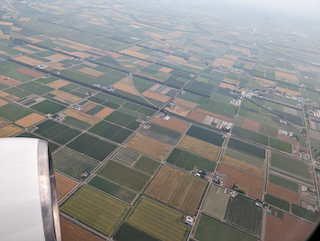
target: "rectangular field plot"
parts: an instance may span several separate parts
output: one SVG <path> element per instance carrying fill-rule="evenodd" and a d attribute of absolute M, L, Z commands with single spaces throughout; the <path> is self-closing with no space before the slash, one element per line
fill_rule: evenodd
<path fill-rule="evenodd" d="M 115 111 L 112 113 L 104 119 L 110 122 L 115 123 L 118 125 L 125 127 L 132 130 L 136 130 L 139 127 L 140 123 L 136 121 L 136 117 L 134 117 L 128 114 L 124 114 L 124 113 L 117 111 Z"/>
<path fill-rule="evenodd" d="M 106 235 L 110 236 L 119 223 L 126 213 L 129 208 L 129 206 L 125 204 L 120 201 L 116 200 L 109 196 L 93 189 L 87 186 L 83 186 L 60 207 L 60 210 L 77 219 L 85 224 Z"/>
<path fill-rule="evenodd" d="M 295 192 L 272 183 L 268 183 L 267 189 L 267 193 L 292 203 L 299 204 L 300 202 L 300 200 L 299 193 Z"/>
<path fill-rule="evenodd" d="M 60 221 L 61 231 L 62 240 L 67 241 L 73 241 L 77 240 L 86 241 L 102 241 L 104 240 L 96 236 L 88 231 L 73 223 L 62 217 L 60 217 Z"/>
<path fill-rule="evenodd" d="M 295 192 L 298 192 L 299 188 L 299 185 L 296 183 L 288 180 L 281 177 L 270 174 L 269 177 L 269 181 L 274 184 L 280 186 L 284 188 L 286 188 Z"/>
<path fill-rule="evenodd" d="M 201 215 L 200 220 L 198 225 L 194 236 L 197 240 L 202 241 L 212 241 L 213 236 L 214 237 L 218 240 L 229 241 L 239 240 L 252 241 L 257 241 L 257 239 L 247 234 L 216 220 L 205 215 Z"/>
<path fill-rule="evenodd" d="M 311 179 L 312 177 L 310 171 L 310 166 L 306 164 L 301 161 L 298 161 L 286 156 L 284 156 L 274 153 L 272 153 L 271 158 L 271 166 L 277 167 L 278 168 L 295 174 L 305 178 L 307 179 Z"/>
<path fill-rule="evenodd" d="M 264 186 L 264 180 L 255 176 L 246 173 L 231 167 L 227 166 L 223 164 L 219 164 L 219 166 L 217 170 L 217 172 L 224 174 L 227 176 L 226 184 L 225 185 L 231 188 L 235 182 L 239 183 L 248 187 L 249 187 L 249 196 L 259 199 L 261 199 Z"/>
<path fill-rule="evenodd" d="M 68 148 L 64 148 L 53 154 L 53 160 L 54 168 L 66 174 L 79 180 L 81 179 L 81 174 L 84 170 L 90 172 L 100 163 L 96 160 L 81 154 Z"/>
<path fill-rule="evenodd" d="M 277 139 L 271 138 L 270 139 L 270 147 L 272 147 L 281 151 L 288 152 L 286 153 L 292 154 L 292 144 L 285 142 L 282 141 Z"/>
<path fill-rule="evenodd" d="M 159 141 L 166 144 L 170 145 L 174 145 L 180 137 L 181 133 L 173 131 L 163 127 L 153 124 L 152 123 L 148 129 L 143 129 L 140 133 L 145 136 Z"/>
<path fill-rule="evenodd" d="M 318 212 L 314 212 L 310 210 L 308 210 L 300 206 L 293 204 L 291 204 L 291 208 L 292 214 L 296 215 L 302 218 L 310 221 L 314 223 L 315 223 L 319 220 L 320 216 Z"/>
<path fill-rule="evenodd" d="M 264 199 L 264 201 L 271 205 L 286 211 L 289 212 L 290 210 L 290 204 L 289 202 L 274 196 L 273 196 L 269 194 L 265 194 Z"/>
<path fill-rule="evenodd" d="M 95 176 L 88 184 L 102 191 L 118 198 L 130 204 L 137 194 L 137 193 L 131 191 L 120 186 L 109 181 L 98 176 Z"/>
<path fill-rule="evenodd" d="M 248 164 L 229 157 L 227 156 L 222 156 L 221 160 L 223 163 L 228 165 L 246 172 L 253 175 L 257 176 L 261 178 L 264 178 L 264 170 Z"/>
<path fill-rule="evenodd" d="M 141 231 L 140 231 L 133 227 L 125 223 L 123 223 L 118 230 L 114 236 L 114 240 L 119 241 L 130 241 L 134 240 L 153 241 L 158 241 L 157 239 L 153 238 L 150 236 Z"/>
<path fill-rule="evenodd" d="M 248 155 L 250 155 L 263 159 L 265 158 L 265 149 L 262 149 L 258 147 L 253 146 L 249 144 L 236 140 L 231 138 L 228 143 L 228 145 L 229 147 L 234 149 L 240 152 L 242 152 Z"/>
<path fill-rule="evenodd" d="M 248 164 L 254 166 L 258 168 L 263 169 L 264 161 L 263 159 L 252 157 L 254 156 L 250 156 L 243 153 L 230 148 L 227 148 L 226 152 L 225 153 L 226 156 L 239 160 Z"/>
<path fill-rule="evenodd" d="M 170 155 L 166 161 L 167 162 L 175 165 L 181 168 L 185 169 L 189 171 L 193 170 L 195 166 L 206 170 L 211 172 L 215 169 L 216 163 L 216 162 L 191 154 L 185 151 L 180 150 L 176 148 L 173 151 Z"/>
<path fill-rule="evenodd" d="M 185 135 L 179 142 L 177 146 L 177 147 L 189 152 L 193 153 L 197 155 L 213 161 L 216 161 L 220 153 L 220 147 L 214 145 L 204 141 Z"/>
<path fill-rule="evenodd" d="M 176 169 L 166 166 L 162 166 L 158 173 L 149 185 L 145 191 L 145 195 L 146 194 L 163 202 L 173 206 L 189 214 L 194 215 L 199 205 L 207 185 L 207 182 L 185 173 Z"/>
<path fill-rule="evenodd" d="M 31 114 L 31 113 L 33 113 L 28 110 L 12 104 L 7 104 L 0 107 L 1 118 L 2 117 L 13 122 L 14 122 Z"/>
<path fill-rule="evenodd" d="M 38 111 L 43 113 L 46 114 L 56 114 L 56 113 L 61 111 L 67 107 L 56 103 L 49 100 L 44 100 L 46 101 L 41 102 L 30 107 L 31 108 Z"/>
<path fill-rule="evenodd" d="M 170 208 L 146 197 L 141 197 L 138 201 L 135 206 L 130 212 L 126 218 L 126 222 L 155 237 L 161 240 L 166 241 L 185 241 L 190 231 L 190 227 L 180 222 L 182 215 L 181 213 Z"/>
<path fill-rule="evenodd" d="M 137 135 L 132 138 L 127 144 L 126 146 L 132 149 L 142 153 L 148 156 L 155 158 L 155 159 L 163 161 L 170 149 L 170 146 L 142 135 L 137 134 Z"/>
<path fill-rule="evenodd" d="M 57 190 L 58 200 L 59 201 L 75 187 L 78 183 L 67 178 L 57 173 L 55 173 L 55 177 Z"/>
<path fill-rule="evenodd" d="M 222 144 L 224 139 L 223 139 L 221 134 L 218 134 L 214 132 L 206 130 L 206 129 L 192 125 L 187 132 L 186 135 L 205 141 L 217 146 L 221 147 Z"/>
<path fill-rule="evenodd" d="M 163 119 L 156 116 L 151 122 L 152 123 L 159 125 L 177 132 L 184 133 L 185 131 L 189 126 L 189 124 L 185 122 L 180 120 L 173 117 L 172 117 L 168 120 Z"/>
<path fill-rule="evenodd" d="M 137 160 L 140 155 L 141 154 L 128 148 L 122 148 L 113 158 L 113 160 L 125 165 L 130 166 Z"/>
<path fill-rule="evenodd" d="M 73 126 L 80 129 L 84 130 L 89 128 L 90 126 L 91 128 L 91 124 L 88 123 L 70 116 L 66 116 L 63 121 L 65 123 Z"/>
<path fill-rule="evenodd" d="M 268 137 L 256 132 L 248 130 L 235 126 L 232 131 L 232 135 L 233 134 L 239 137 L 247 139 L 252 141 L 257 142 L 264 145 L 268 145 L 269 139 L 269 137 Z"/>
<path fill-rule="evenodd" d="M 120 185 L 128 188 L 135 191 L 140 192 L 146 185 L 150 179 L 150 176 L 125 166 L 113 161 L 109 161 L 108 163 L 99 170 L 98 175 L 107 179 Z"/>
<path fill-rule="evenodd" d="M 209 190 L 208 192 L 202 208 L 202 211 L 206 213 L 216 217 L 222 220 L 224 219 L 228 204 L 229 199 L 229 195 L 225 194 L 224 192 L 225 188 L 222 188 L 215 185 L 211 185 Z"/>
<path fill-rule="evenodd" d="M 149 175 L 153 175 L 157 170 L 159 167 L 161 163 L 145 156 L 141 156 L 136 162 L 133 167 L 135 169 L 145 173 Z"/>
<path fill-rule="evenodd" d="M 237 196 L 237 197 L 229 199 L 228 207 L 225 218 L 228 222 L 256 236 L 260 235 L 261 226 L 262 212 L 262 208 L 255 206 L 254 200 L 242 195 Z"/>

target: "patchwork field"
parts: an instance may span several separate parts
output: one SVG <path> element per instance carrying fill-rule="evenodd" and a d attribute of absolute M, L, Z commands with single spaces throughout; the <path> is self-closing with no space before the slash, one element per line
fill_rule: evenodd
<path fill-rule="evenodd" d="M 298 205 L 300 204 L 300 198 L 298 193 L 287 189 L 279 186 L 272 183 L 269 183 L 267 189 L 267 193 L 271 194 L 272 195 L 288 201 Z"/>
<path fill-rule="evenodd" d="M 172 117 L 168 120 L 163 119 L 158 117 L 156 117 L 152 119 L 151 123 L 153 123 L 164 127 L 181 133 L 185 132 L 189 125 L 188 123 L 180 120 L 173 117 Z"/>
<path fill-rule="evenodd" d="M 202 207 L 202 211 L 205 213 L 209 214 L 218 218 L 223 221 L 228 205 L 229 199 L 229 195 L 225 194 L 224 191 L 225 189 L 212 184 L 211 184 L 210 188 L 207 194 L 206 198 Z"/>
<path fill-rule="evenodd" d="M 29 127 L 47 118 L 43 116 L 36 113 L 33 113 L 29 115 L 16 121 L 15 124 L 16 124 L 23 127 Z"/>
<path fill-rule="evenodd" d="M 75 187 L 78 183 L 67 178 L 58 173 L 55 173 L 55 177 L 57 189 L 58 201 L 59 201 Z"/>
<path fill-rule="evenodd" d="M 119 223 L 126 213 L 129 208 L 129 206 L 119 201 L 114 199 L 107 195 L 93 189 L 87 186 L 84 186 L 80 189 L 65 202 L 60 208 L 60 210 L 77 219 L 87 225 L 93 228 L 106 235 L 110 236 Z M 98 215 L 98 219 L 96 218 Z"/>
<path fill-rule="evenodd" d="M 72 109 L 68 109 L 63 113 L 65 114 L 72 117 L 77 119 L 88 123 L 92 125 L 93 125 L 99 122 L 99 118 L 94 116 L 89 115 L 85 113 Z"/>
<path fill-rule="evenodd" d="M 7 125 L 1 128 L 0 129 L 0 137 L 10 137 L 22 131 L 23 129 L 15 125 L 11 124 L 9 125 Z"/>
<path fill-rule="evenodd" d="M 264 180 L 255 176 L 246 173 L 233 168 L 225 165 L 223 164 L 219 164 L 217 171 L 220 173 L 227 175 L 227 179 L 225 185 L 231 188 L 235 182 L 239 183 L 248 187 L 249 187 L 249 196 L 259 199 L 261 199 L 264 186 Z"/>
<path fill-rule="evenodd" d="M 168 152 L 170 148 L 170 146 L 142 135 L 137 134 L 137 135 L 132 138 L 127 144 L 126 146 L 132 149 L 159 160 L 163 161 Z"/>
<path fill-rule="evenodd" d="M 141 197 L 137 202 L 134 208 L 130 212 L 126 218 L 126 222 L 155 237 L 161 240 L 168 241 L 182 241 L 186 240 L 187 236 L 190 231 L 190 227 L 180 222 L 182 215 L 181 213 L 170 208 L 146 197 Z M 158 224 L 161 223 L 161 225 Z"/>
<path fill-rule="evenodd" d="M 150 124 L 150 127 L 147 129 L 142 129 L 140 133 L 145 136 L 161 142 L 170 145 L 174 145 L 177 141 L 179 138 L 181 134 L 178 132 L 173 131 L 168 129 L 154 124 Z"/>
<path fill-rule="evenodd" d="M 214 145 L 204 141 L 185 135 L 179 142 L 177 146 L 178 147 L 182 149 L 195 154 L 213 161 L 216 161 L 220 153 L 220 147 Z"/>

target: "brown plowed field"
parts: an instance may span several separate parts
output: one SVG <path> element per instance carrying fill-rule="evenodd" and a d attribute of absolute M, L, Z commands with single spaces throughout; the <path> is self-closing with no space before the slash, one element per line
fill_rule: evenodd
<path fill-rule="evenodd" d="M 207 115 L 223 120 L 230 122 L 233 122 L 233 119 L 228 117 L 223 116 L 212 112 L 208 111 L 198 108 L 197 107 L 196 111 L 204 114 Z"/>
<path fill-rule="evenodd" d="M 23 130 L 23 129 L 15 125 L 11 124 L 10 125 L 6 125 L 6 126 L 0 129 L 0 137 L 10 137 L 18 133 Z"/>
<path fill-rule="evenodd" d="M 222 156 L 222 157 L 221 161 L 228 165 L 236 168 L 247 172 L 251 174 L 255 175 L 259 177 L 264 178 L 264 173 L 263 169 L 261 169 L 257 167 L 253 166 L 238 160 L 232 158 L 227 156 Z"/>
<path fill-rule="evenodd" d="M 181 209 L 182 211 L 187 213 L 191 215 L 195 215 L 196 212 L 202 199 L 204 193 L 206 189 L 208 183 L 205 181 L 198 178 L 196 178 L 193 184 L 185 201 Z"/>
<path fill-rule="evenodd" d="M 76 110 L 72 109 L 67 109 L 69 110 L 64 111 L 64 114 L 68 115 L 75 118 L 86 122 L 93 125 L 97 123 L 100 119 L 98 117 L 92 116 Z"/>
<path fill-rule="evenodd" d="M 178 209 L 181 209 L 182 206 L 193 184 L 195 180 L 195 177 L 191 176 L 192 175 L 185 174 L 182 178 L 180 182 L 172 196 L 168 204 Z"/>
<path fill-rule="evenodd" d="M 154 198 L 155 198 L 161 189 L 164 183 L 170 175 L 173 169 L 174 168 L 164 165 L 160 168 L 160 169 L 156 176 L 154 178 L 145 191 L 146 194 Z"/>
<path fill-rule="evenodd" d="M 27 75 L 33 77 L 38 78 L 44 75 L 44 74 L 27 68 L 23 68 L 16 70 L 16 71 Z"/>
<path fill-rule="evenodd" d="M 193 111 L 186 117 L 188 118 L 196 121 L 201 122 L 205 119 L 206 115 L 204 114 Z"/>
<path fill-rule="evenodd" d="M 4 105 L 8 104 L 8 102 L 4 100 L 0 99 L 0 107 L 4 106 Z"/>
<path fill-rule="evenodd" d="M 192 110 L 195 110 L 193 109 L 197 108 L 198 104 L 188 101 L 181 99 L 177 98 L 173 100 L 173 104 L 174 102 L 177 106 Z"/>
<path fill-rule="evenodd" d="M 61 232 L 62 240 L 65 241 L 102 241 L 104 240 L 100 238 L 91 233 L 77 225 L 73 223 L 62 217 L 60 217 Z"/>
<path fill-rule="evenodd" d="M 41 115 L 36 113 L 33 113 L 23 118 L 16 121 L 15 124 L 19 125 L 23 127 L 29 127 L 47 118 Z"/>
<path fill-rule="evenodd" d="M 163 161 L 168 152 L 170 148 L 170 146 L 160 142 L 144 136 L 137 134 L 139 135 L 134 136 L 127 144 L 126 146 L 132 149 L 159 160 Z"/>
<path fill-rule="evenodd" d="M 172 117 L 168 120 L 162 119 L 158 117 L 156 117 L 150 122 L 164 127 L 181 133 L 185 132 L 187 128 L 191 125 L 185 122 Z"/>
<path fill-rule="evenodd" d="M 220 153 L 220 147 L 214 145 L 204 141 L 188 136 L 185 135 L 179 142 L 177 146 L 178 147 L 182 149 L 195 154 L 213 161 L 217 161 L 217 159 Z"/>
<path fill-rule="evenodd" d="M 185 117 L 189 114 L 190 110 L 182 107 L 176 106 L 174 108 L 166 107 L 165 109 L 168 111 L 181 116 Z"/>
<path fill-rule="evenodd" d="M 285 213 L 284 212 L 284 216 L 283 220 L 274 216 L 267 214 L 266 224 L 266 228 L 265 241 L 298 241 L 305 240 L 312 229 L 313 229 L 314 225 L 310 223 Z"/>
<path fill-rule="evenodd" d="M 0 82 L 9 86 L 15 86 L 21 84 L 21 82 L 14 79 L 9 78 L 5 76 L 0 75 Z"/>
<path fill-rule="evenodd" d="M 249 119 L 244 118 L 242 125 L 242 127 L 252 131 L 259 132 L 260 124 L 259 122 L 253 121 Z"/>
<path fill-rule="evenodd" d="M 47 86 L 57 89 L 67 85 L 71 83 L 69 82 L 64 80 L 58 79 L 60 80 L 57 80 L 47 84 Z"/>
<path fill-rule="evenodd" d="M 277 139 L 290 143 L 295 145 L 299 145 L 301 144 L 297 141 L 293 141 L 295 140 L 290 139 L 290 137 L 279 134 L 277 134 Z"/>
<path fill-rule="evenodd" d="M 55 173 L 56 184 L 57 188 L 58 201 L 59 201 L 74 188 L 77 184 L 77 183 L 57 173 Z"/>
<path fill-rule="evenodd" d="M 110 114 L 115 110 L 109 107 L 106 107 L 100 111 L 93 116 L 103 119 L 104 118 Z"/>
<path fill-rule="evenodd" d="M 259 199 L 261 199 L 264 186 L 264 180 L 255 176 L 246 173 L 236 169 L 220 163 L 217 171 L 220 173 L 227 175 L 227 179 L 225 185 L 231 188 L 234 182 L 237 182 L 244 185 L 249 187 L 249 196 Z"/>
<path fill-rule="evenodd" d="M 282 199 L 293 203 L 297 205 L 300 205 L 299 200 L 300 198 L 298 193 L 285 188 L 279 186 L 272 183 L 268 183 L 267 192 L 267 193 Z"/>
<path fill-rule="evenodd" d="M 143 96 L 157 100 L 163 102 L 167 102 L 171 97 L 165 95 L 160 93 L 155 92 L 150 90 L 145 90 L 147 91 L 143 92 Z"/>
<path fill-rule="evenodd" d="M 183 172 L 176 169 L 174 169 L 171 173 L 162 187 L 156 198 L 161 201 L 165 203 L 168 203 L 170 199 L 178 185 L 181 179 L 184 174 Z"/>

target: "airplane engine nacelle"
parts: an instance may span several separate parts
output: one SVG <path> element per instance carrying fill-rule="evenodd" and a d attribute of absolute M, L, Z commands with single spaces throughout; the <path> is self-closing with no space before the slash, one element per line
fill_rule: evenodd
<path fill-rule="evenodd" d="M 30 240 L 35 241 L 39 240 L 54 241 L 61 241 L 61 236 L 58 205 L 55 179 L 53 166 L 50 152 L 46 141 L 32 138 L 0 138 L 0 240 L 5 241 Z"/>

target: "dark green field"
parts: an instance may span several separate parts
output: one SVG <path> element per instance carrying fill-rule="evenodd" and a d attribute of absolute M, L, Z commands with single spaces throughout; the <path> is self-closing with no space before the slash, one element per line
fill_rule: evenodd
<path fill-rule="evenodd" d="M 251 155 L 256 156 L 263 159 L 265 158 L 265 150 L 258 147 L 253 146 L 249 144 L 236 140 L 231 138 L 228 143 L 228 145 L 229 147 L 237 150 L 241 152 L 243 152 Z"/>
<path fill-rule="evenodd" d="M 211 172 L 215 169 L 216 163 L 207 159 L 194 155 L 191 154 L 185 151 L 175 148 L 171 154 L 166 161 L 167 162 L 175 165 L 179 167 L 187 170 L 190 171 L 196 166 Z"/>
<path fill-rule="evenodd" d="M 292 145 L 290 143 L 284 142 L 280 140 L 272 138 L 270 138 L 270 142 L 269 146 L 279 150 L 282 151 L 286 152 L 291 154 L 292 152 Z"/>
<path fill-rule="evenodd" d="M 153 238 L 131 226 L 126 223 L 123 223 L 118 230 L 114 236 L 113 239 L 117 241 L 157 241 L 158 239 Z"/>
<path fill-rule="evenodd" d="M 255 206 L 254 200 L 242 195 L 240 195 L 234 198 L 230 198 L 229 201 L 225 218 L 228 222 L 255 235 L 259 236 L 261 230 L 262 208 Z"/>
<path fill-rule="evenodd" d="M 250 140 L 264 145 L 268 145 L 269 139 L 270 138 L 259 133 L 255 132 L 239 127 L 235 126 L 232 131 L 232 135 L 233 134 L 241 138 L 249 139 Z"/>
<path fill-rule="evenodd" d="M 64 120 L 62 121 L 65 123 L 71 125 L 75 127 L 83 130 L 87 129 L 92 126 L 88 123 L 77 119 L 70 116 L 66 116 Z"/>
<path fill-rule="evenodd" d="M 265 194 L 264 199 L 264 201 L 271 205 L 275 206 L 289 212 L 290 210 L 290 204 L 289 202 L 279 198 L 271 195 L 269 194 Z"/>
<path fill-rule="evenodd" d="M 113 161 L 109 161 L 108 163 L 99 170 L 98 175 L 102 177 L 106 178 L 113 182 L 117 183 L 122 186 L 126 187 L 138 192 L 142 191 L 142 190 L 146 185 L 150 179 L 150 176 L 147 175 L 130 168 Z"/>
<path fill-rule="evenodd" d="M 200 220 L 198 225 L 194 236 L 197 240 L 202 241 L 212 241 L 214 236 L 214 240 L 225 241 L 243 240 L 248 241 L 257 241 L 257 239 L 253 238 L 253 237 L 227 225 L 205 215 L 201 215 Z"/>
<path fill-rule="evenodd" d="M 45 114 L 54 114 L 61 111 L 66 108 L 65 106 L 55 103 L 49 100 L 46 100 L 44 101 L 34 105 L 31 107 L 29 107 Z"/>
<path fill-rule="evenodd" d="M 192 125 L 186 134 L 193 137 L 210 143 L 219 146 L 220 148 L 222 144 L 224 139 L 223 139 L 221 134 L 218 134 L 216 133 L 203 128 Z"/>
<path fill-rule="evenodd" d="M 127 148 L 122 148 L 113 158 L 113 160 L 125 165 L 130 166 L 137 160 L 140 155 L 141 154 L 131 149 Z"/>
<path fill-rule="evenodd" d="M 147 174 L 152 175 L 156 172 L 160 165 L 160 162 L 154 160 L 145 156 L 141 156 L 136 162 L 133 167 L 134 168 L 137 170 L 138 170 Z"/>
<path fill-rule="evenodd" d="M 118 111 L 115 111 L 105 118 L 105 120 L 115 123 L 118 125 L 125 127 L 129 128 L 127 129 L 135 130 L 139 127 L 140 123 L 135 121 L 136 118 L 132 116 Z"/>
<path fill-rule="evenodd" d="M 150 125 L 149 129 L 142 129 L 141 134 L 143 135 L 151 138 L 169 145 L 174 145 L 177 141 L 181 134 L 181 133 L 162 127 L 155 124 L 150 124 Z"/>
<path fill-rule="evenodd" d="M 296 192 L 298 192 L 299 189 L 299 185 L 296 183 L 290 181 L 281 177 L 270 174 L 269 177 L 269 181 L 274 184 L 278 185 L 293 191 Z"/>
<path fill-rule="evenodd" d="M 1 117 L 5 118 L 6 119 L 14 122 L 26 116 L 32 114 L 30 113 L 33 113 L 28 110 L 17 106 L 12 104 L 7 104 L 1 107 L 0 108 Z"/>
<path fill-rule="evenodd" d="M 137 194 L 138 193 L 136 193 L 124 188 L 98 176 L 95 176 L 88 184 L 104 192 L 114 196 L 130 204 Z"/>
<path fill-rule="evenodd" d="M 271 158 L 271 166 L 273 166 L 287 171 L 306 178 L 309 179 L 311 179 L 311 174 L 309 171 L 309 166 L 301 161 L 298 161 L 285 156 L 280 155 L 275 153 L 272 153 Z"/>
<path fill-rule="evenodd" d="M 24 132 L 16 136 L 19 137 L 35 138 L 41 139 L 41 137 L 39 137 L 31 133 L 27 132 Z M 59 145 L 58 145 L 52 142 L 48 141 L 49 148 L 52 154 L 52 152 L 53 152 L 61 146 Z"/>
<path fill-rule="evenodd" d="M 300 217 L 308 220 L 314 223 L 315 223 L 319 220 L 320 216 L 320 214 L 317 212 L 313 212 L 304 208 L 303 208 L 300 206 L 294 205 L 296 204 L 291 204 L 291 209 L 292 213 Z"/>

